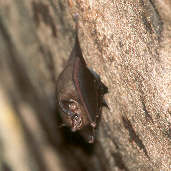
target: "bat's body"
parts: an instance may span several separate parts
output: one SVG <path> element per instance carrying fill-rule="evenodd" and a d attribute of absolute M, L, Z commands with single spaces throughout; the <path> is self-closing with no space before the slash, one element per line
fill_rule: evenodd
<path fill-rule="evenodd" d="M 97 120 L 101 112 L 101 109 L 104 103 L 103 99 L 103 95 L 108 91 L 107 87 L 100 81 L 100 77 L 93 71 L 92 71 L 87 67 L 84 59 L 82 55 L 81 49 L 79 44 L 78 37 L 76 37 L 75 47 L 73 49 L 70 57 L 66 66 L 63 71 L 60 75 L 57 81 L 57 103 L 63 121 L 67 126 L 71 127 L 71 131 L 79 131 L 82 136 L 90 143 L 94 142 L 95 133 L 94 131 L 96 127 Z"/>

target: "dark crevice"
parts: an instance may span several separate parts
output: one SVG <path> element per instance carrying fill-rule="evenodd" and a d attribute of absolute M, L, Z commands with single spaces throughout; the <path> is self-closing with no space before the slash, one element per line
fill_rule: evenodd
<path fill-rule="evenodd" d="M 147 121 L 151 121 L 153 124 L 154 122 L 152 118 L 147 109 L 145 102 L 144 92 L 143 92 L 141 84 L 139 85 L 140 99 L 140 100 L 142 104 L 142 108 L 144 112 L 146 120 Z"/>
<path fill-rule="evenodd" d="M 131 123 L 127 118 L 122 116 L 122 118 L 125 129 L 127 129 L 129 133 L 130 139 L 129 141 L 131 142 L 134 141 L 140 149 L 142 149 L 147 157 L 150 158 L 147 151 L 145 146 L 142 141 L 136 133 L 133 128 Z"/>
<path fill-rule="evenodd" d="M 146 120 L 149 121 L 149 120 L 153 123 L 154 123 L 152 118 L 147 110 L 146 106 L 143 100 L 141 100 L 143 108 L 143 112 L 144 110 Z"/>

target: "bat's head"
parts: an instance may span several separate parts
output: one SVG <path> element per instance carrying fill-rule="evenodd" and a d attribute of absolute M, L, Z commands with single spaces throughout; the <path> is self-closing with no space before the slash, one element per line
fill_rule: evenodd
<path fill-rule="evenodd" d="M 59 107 L 61 111 L 62 114 L 63 112 L 62 116 L 63 122 L 68 126 L 72 128 L 70 129 L 74 132 L 77 131 L 81 129 L 86 125 L 87 125 L 89 121 L 82 105 L 79 101 L 80 100 L 76 100 L 72 98 L 68 98 L 70 99 L 60 100 L 59 103 Z"/>

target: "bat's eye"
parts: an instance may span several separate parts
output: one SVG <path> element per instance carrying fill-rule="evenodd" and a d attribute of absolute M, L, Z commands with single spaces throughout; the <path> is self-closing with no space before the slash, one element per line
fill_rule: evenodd
<path fill-rule="evenodd" d="M 76 103 L 69 100 L 70 101 L 64 100 L 60 101 L 59 100 L 59 105 L 63 112 L 69 116 L 73 116 L 75 113 L 76 107 L 77 109 Z"/>
<path fill-rule="evenodd" d="M 82 120 L 80 115 L 76 114 L 75 113 L 72 117 L 72 130 L 73 132 L 81 128 L 82 124 Z"/>
<path fill-rule="evenodd" d="M 62 106 L 67 110 L 74 112 L 76 110 L 77 106 L 76 102 L 72 100 L 63 100 L 62 102 Z"/>
<path fill-rule="evenodd" d="M 71 100 L 70 100 L 68 104 L 69 109 L 73 111 L 76 110 L 77 106 L 75 101 Z"/>

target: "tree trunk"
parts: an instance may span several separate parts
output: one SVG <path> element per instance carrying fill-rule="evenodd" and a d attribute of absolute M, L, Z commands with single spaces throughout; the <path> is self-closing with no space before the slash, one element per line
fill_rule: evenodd
<path fill-rule="evenodd" d="M 50 0 L 46 1 L 22 1 L 0 1 L 0 109 L 0 170 L 5 171 L 117 171 L 155 170 L 166 171 L 171 169 L 171 99 L 171 61 L 169 57 L 171 57 L 171 1 L 148 0 L 130 1 L 119 0 L 115 1 L 91 0 L 83 1 L 79 0 L 75 1 Z M 108 87 L 109 91 L 105 98 L 109 108 L 103 108 L 95 144 L 88 144 L 78 135 L 73 133 L 67 128 L 61 128 L 59 124 L 58 111 L 55 98 L 56 79 L 64 67 L 74 45 L 76 31 L 73 17 L 75 13 L 79 15 L 78 31 L 80 43 L 84 58 L 88 66 L 100 75 L 102 82 Z"/>

